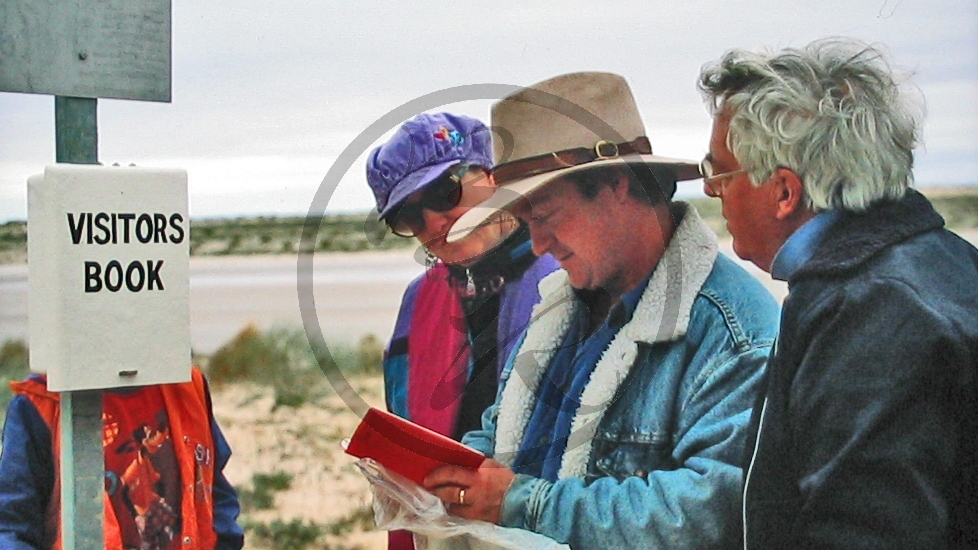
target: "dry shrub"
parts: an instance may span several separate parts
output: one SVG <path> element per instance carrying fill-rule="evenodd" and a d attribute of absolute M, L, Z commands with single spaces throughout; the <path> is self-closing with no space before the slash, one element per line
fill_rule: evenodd
<path fill-rule="evenodd" d="M 248 380 L 258 382 L 268 382 L 274 373 L 289 369 L 287 354 L 270 344 L 254 324 L 248 324 L 234 338 L 215 352 L 208 360 L 208 375 L 211 382 L 217 384 Z"/>
<path fill-rule="evenodd" d="M 305 333 L 301 327 L 274 327 L 266 331 L 261 331 L 253 324 L 249 324 L 230 341 L 213 354 L 207 361 L 207 371 L 210 381 L 216 385 L 239 381 L 248 381 L 272 386 L 275 391 L 275 408 L 281 406 L 298 407 L 325 394 L 328 388 L 323 370 L 337 368 L 345 375 L 357 375 L 376 374 L 380 372 L 383 348 L 378 339 L 371 335 L 363 338 L 355 349 L 348 346 L 331 345 L 325 350 L 313 350 Z"/>

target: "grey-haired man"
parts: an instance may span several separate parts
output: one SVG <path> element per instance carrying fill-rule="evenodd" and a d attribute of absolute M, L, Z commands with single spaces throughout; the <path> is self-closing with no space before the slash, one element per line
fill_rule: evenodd
<path fill-rule="evenodd" d="M 737 253 L 789 284 L 778 345 L 770 360 L 762 403 L 755 406 L 745 489 L 745 548 L 975 548 L 978 541 L 978 250 L 947 230 L 927 199 L 909 187 L 919 125 L 880 51 L 855 41 L 831 40 L 773 53 L 731 51 L 701 74 L 700 85 L 712 105 L 715 117 L 709 155 L 704 162 L 705 192 L 720 198 Z"/>

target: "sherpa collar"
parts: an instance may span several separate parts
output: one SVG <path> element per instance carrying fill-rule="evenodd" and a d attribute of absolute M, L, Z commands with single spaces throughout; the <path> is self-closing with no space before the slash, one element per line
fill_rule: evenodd
<path fill-rule="evenodd" d="M 712 270 L 717 254 L 717 237 L 690 205 L 678 202 L 672 206 L 673 217 L 681 220 L 662 258 L 656 267 L 630 321 L 621 328 L 599 360 L 581 396 L 581 405 L 574 419 L 558 478 L 584 478 L 591 453 L 591 442 L 604 415 L 614 398 L 619 384 L 626 379 L 637 357 L 639 343 L 669 342 L 682 338 L 686 333 L 694 300 Z M 529 327 L 517 353 L 512 373 L 502 392 L 496 429 L 495 459 L 511 468 L 528 424 L 539 385 L 555 352 L 559 347 L 579 304 L 563 270 L 557 270 L 542 280 L 539 285 L 542 300 L 533 310 Z"/>

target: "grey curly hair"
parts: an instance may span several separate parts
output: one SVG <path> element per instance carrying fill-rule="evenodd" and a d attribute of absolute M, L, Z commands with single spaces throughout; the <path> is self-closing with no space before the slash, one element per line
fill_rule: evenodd
<path fill-rule="evenodd" d="M 918 142 L 924 102 L 912 103 L 880 49 L 855 40 L 835 38 L 817 41 L 799 49 L 789 48 L 773 54 L 730 50 L 714 65 L 703 66 L 698 84 L 714 116 L 730 116 L 727 146 L 748 173 L 754 186 L 769 179 L 777 168 L 788 168 L 797 173 L 804 185 L 807 205 L 814 212 L 830 209 L 862 211 L 878 200 L 901 198 L 912 183 L 913 151 Z"/>

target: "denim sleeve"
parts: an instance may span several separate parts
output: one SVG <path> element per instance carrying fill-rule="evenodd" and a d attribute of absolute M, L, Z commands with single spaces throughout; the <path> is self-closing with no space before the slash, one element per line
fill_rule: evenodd
<path fill-rule="evenodd" d="M 693 549 L 735 547 L 740 537 L 740 493 L 742 481 L 741 459 L 749 417 L 769 351 L 768 345 L 703 363 L 689 373 L 676 406 L 681 407 L 673 434 L 671 457 L 676 469 L 640 472 L 620 480 L 614 477 L 602 477 L 587 486 L 582 478 L 562 479 L 554 483 L 519 474 L 504 497 L 501 525 L 531 530 L 576 548 L 646 548 Z"/>
<path fill-rule="evenodd" d="M 3 447 L 0 456 L 0 548 L 18 550 L 41 548 L 45 521 L 45 513 L 54 484 L 54 475 L 50 431 L 28 399 L 22 396 L 16 396 L 9 405 L 3 430 Z"/>
<path fill-rule="evenodd" d="M 217 536 L 217 550 L 239 550 L 243 547 L 244 539 L 242 528 L 238 525 L 237 520 L 240 510 L 240 505 L 236 492 L 223 473 L 223 470 L 231 456 L 232 452 L 215 419 L 211 418 L 211 427 L 214 441 L 216 458 L 213 491 L 214 513 L 214 529 Z"/>
<path fill-rule="evenodd" d="M 483 427 L 479 430 L 474 430 L 469 432 L 464 435 L 461 441 L 463 444 L 480 452 L 488 457 L 492 457 L 495 446 L 495 426 L 497 414 L 498 398 L 497 396 L 497 403 L 490 406 L 483 414 L 481 419 Z"/>

